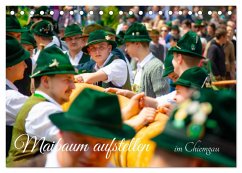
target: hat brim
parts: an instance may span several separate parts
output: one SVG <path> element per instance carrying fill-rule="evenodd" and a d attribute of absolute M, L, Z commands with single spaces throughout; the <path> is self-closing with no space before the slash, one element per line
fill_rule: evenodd
<path fill-rule="evenodd" d="M 170 86 L 175 87 L 178 85 L 183 86 L 188 88 L 192 88 L 197 89 L 201 88 L 201 86 L 195 84 L 190 82 L 190 81 L 185 80 L 177 78 L 179 79 L 175 82 L 170 84 Z"/>
<path fill-rule="evenodd" d="M 25 40 L 21 40 L 21 44 L 23 44 L 32 45 L 35 49 L 37 46 L 37 45 L 32 43 L 32 42 Z"/>
<path fill-rule="evenodd" d="M 61 40 L 66 41 L 64 40 L 68 37 L 71 37 L 77 35 L 81 35 L 80 38 L 81 36 L 82 38 L 82 33 L 78 32 L 72 32 L 65 34 L 64 37 L 61 38 Z"/>
<path fill-rule="evenodd" d="M 183 49 L 179 49 L 176 47 L 172 47 L 172 49 L 171 47 L 169 51 L 171 51 L 173 53 L 174 52 L 188 55 L 200 58 L 204 59 L 206 58 L 201 55 L 187 50 Z"/>
<path fill-rule="evenodd" d="M 170 73 L 174 72 L 174 67 L 168 67 L 167 69 L 166 67 L 162 76 L 163 77 L 167 77 Z"/>
<path fill-rule="evenodd" d="M 30 30 L 26 28 L 23 28 L 19 29 L 6 29 L 6 32 L 14 32 L 21 33 L 29 31 Z"/>
<path fill-rule="evenodd" d="M 89 42 L 86 46 L 85 45 L 82 49 L 83 52 L 88 54 L 88 50 L 87 50 L 90 45 L 97 44 L 102 42 L 106 42 L 112 45 L 112 50 L 116 48 L 117 47 L 117 43 L 115 41 L 103 39 L 99 39 L 101 40 L 95 40 L 91 42 Z"/>
<path fill-rule="evenodd" d="M 115 138 L 118 140 L 127 139 L 132 139 L 135 135 L 135 130 L 131 127 L 125 124 L 123 124 L 121 128 L 111 128 L 89 123 L 80 122 L 77 120 L 68 118 L 65 116 L 66 112 L 63 112 L 59 113 L 51 114 L 49 117 L 53 124 L 55 124 L 60 130 L 64 131 L 68 131 L 75 132 L 94 137 L 107 139 L 111 139 L 111 140 Z"/>
<path fill-rule="evenodd" d="M 64 70 L 62 71 L 54 71 L 40 72 L 42 71 L 38 72 L 40 73 L 36 72 L 29 77 L 31 78 L 35 78 L 36 77 L 48 75 L 61 74 L 72 74 L 77 75 L 78 73 L 73 70 L 74 71 L 70 71 Z"/>
<path fill-rule="evenodd" d="M 10 63 L 6 62 L 8 63 L 6 63 L 7 67 L 10 67 L 15 65 L 29 58 L 30 58 L 30 53 L 28 51 L 24 50 L 24 54 L 20 57 L 21 58 L 15 59 L 16 60 Z"/>

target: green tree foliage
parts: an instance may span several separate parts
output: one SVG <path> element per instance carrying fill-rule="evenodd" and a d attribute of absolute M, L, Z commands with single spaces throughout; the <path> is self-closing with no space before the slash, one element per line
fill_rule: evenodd
<path fill-rule="evenodd" d="M 117 7 L 113 6 L 110 6 L 106 7 L 102 7 L 101 9 L 103 12 L 103 16 L 102 14 L 101 20 L 104 21 L 104 26 L 108 26 L 114 29 L 116 29 L 119 23 L 119 11 Z M 111 10 L 113 13 L 111 16 L 109 13 Z"/>

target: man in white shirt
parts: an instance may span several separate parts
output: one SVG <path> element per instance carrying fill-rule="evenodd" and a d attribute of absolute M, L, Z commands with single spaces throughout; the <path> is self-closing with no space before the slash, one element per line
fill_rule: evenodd
<path fill-rule="evenodd" d="M 16 122 L 13 129 L 13 134 L 8 158 L 7 159 L 7 165 L 10 166 L 17 162 L 25 160 L 30 159 L 41 151 L 40 150 L 41 143 L 36 141 L 45 140 L 49 142 L 54 142 L 57 140 L 56 135 L 58 131 L 57 127 L 53 125 L 50 121 L 48 117 L 51 113 L 62 112 L 61 105 L 68 101 L 73 89 L 75 88 L 74 81 L 74 77 L 75 71 L 69 60 L 67 55 L 63 53 L 60 49 L 54 45 L 41 51 L 36 64 L 36 67 L 31 77 L 34 78 L 34 81 L 36 89 L 35 93 L 27 100 L 19 112 L 17 116 Z M 23 143 L 26 144 L 24 147 Z"/>
<path fill-rule="evenodd" d="M 29 52 L 26 51 L 20 44 L 16 39 L 10 36 L 5 36 L 7 37 L 6 42 L 6 54 L 7 52 L 6 61 L 6 157 L 8 154 L 12 136 L 12 129 L 16 119 L 17 114 L 24 103 L 27 99 L 28 97 L 20 93 L 17 88 L 13 83 L 14 83 L 14 81 L 22 79 L 24 76 L 24 71 L 27 67 L 24 60 L 29 58 L 30 56 Z"/>
<path fill-rule="evenodd" d="M 90 56 L 89 55 L 82 52 L 82 48 L 84 47 L 86 42 L 83 40 L 82 35 L 82 31 L 80 26 L 76 24 L 72 24 L 72 25 L 67 26 L 65 30 L 64 37 L 61 39 L 65 41 L 69 50 L 67 53 L 69 57 L 70 61 L 73 66 L 77 66 L 78 64 L 82 64 L 90 60 Z"/>
<path fill-rule="evenodd" d="M 100 86 L 105 88 L 109 87 L 126 88 L 130 88 L 130 83 L 128 71 L 128 67 L 125 60 L 122 59 L 117 56 L 114 56 L 111 52 L 117 45 L 115 41 L 111 40 L 111 39 L 104 30 L 97 30 L 95 31 L 90 33 L 88 40 L 88 44 L 84 47 L 83 47 L 82 51 L 89 54 L 96 63 L 94 67 L 95 72 L 91 73 L 84 73 L 77 76 L 75 76 L 77 81 L 82 82 L 84 82 L 92 84 L 96 84 Z"/>

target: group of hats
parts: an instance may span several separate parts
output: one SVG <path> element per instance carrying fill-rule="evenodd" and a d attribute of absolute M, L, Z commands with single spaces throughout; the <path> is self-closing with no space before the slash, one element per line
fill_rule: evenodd
<path fill-rule="evenodd" d="M 157 148 L 174 152 L 174 149 L 178 147 L 182 148 L 178 154 L 190 157 L 200 158 L 206 161 L 223 166 L 236 166 L 236 95 L 234 91 L 230 90 L 223 90 L 215 91 L 211 89 L 202 89 L 193 94 L 192 98 L 185 101 L 174 110 L 163 132 L 153 139 L 157 144 Z"/>

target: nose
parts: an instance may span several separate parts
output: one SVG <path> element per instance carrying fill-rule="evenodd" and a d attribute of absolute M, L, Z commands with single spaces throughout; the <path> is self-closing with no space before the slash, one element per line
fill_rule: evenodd
<path fill-rule="evenodd" d="M 70 84 L 70 88 L 73 89 L 75 89 L 76 88 L 73 80 Z"/>

